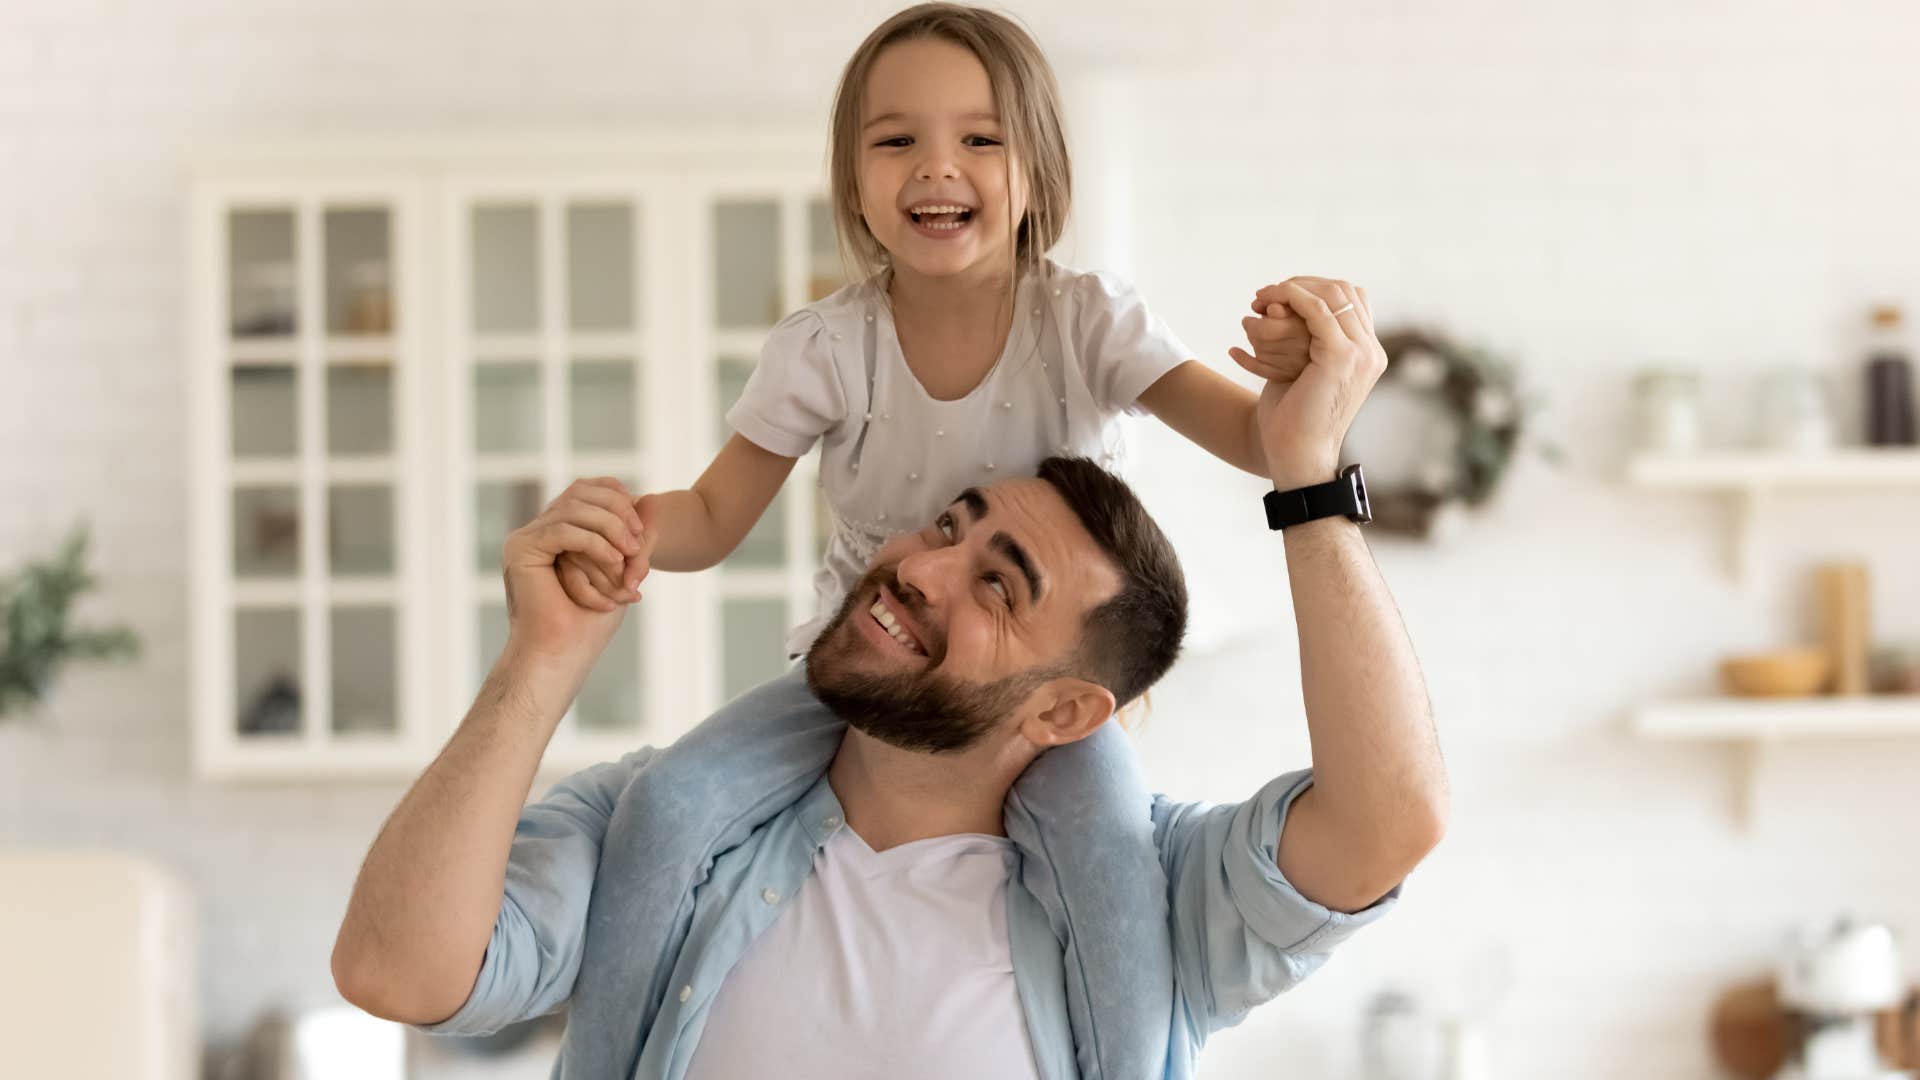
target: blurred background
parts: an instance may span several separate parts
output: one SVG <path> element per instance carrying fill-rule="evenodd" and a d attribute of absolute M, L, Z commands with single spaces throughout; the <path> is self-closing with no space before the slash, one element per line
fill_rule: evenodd
<path fill-rule="evenodd" d="M 1917 1064 L 1908 995 L 1920 953 L 1920 451 L 1913 448 L 1913 316 L 1920 311 L 1920 14 L 1907 2 L 1273 3 L 1046 2 L 1017 5 L 1067 90 L 1078 190 L 1062 262 L 1125 274 L 1201 359 L 1223 370 L 1254 288 L 1300 273 L 1364 284 L 1395 360 L 1349 445 L 1386 512 L 1370 537 L 1426 668 L 1454 786 L 1452 830 L 1395 912 L 1302 987 L 1209 1044 L 1206 1076 L 1322 1080 L 1769 1076 L 1818 1044 L 1878 1043 L 1880 1065 Z M 405 1035 L 338 1013 L 327 958 L 360 859 L 390 809 L 457 722 L 506 631 L 496 567 L 501 538 L 575 476 L 608 473 L 653 490 L 692 481 L 773 320 L 841 282 L 821 192 L 827 103 L 841 64 L 896 3 L 287 2 L 12 0 L 0 22 L 0 846 L 0 1076 L 544 1077 L 555 1053 L 551 1023 L 481 1046 Z M 1151 424 L 1127 429 L 1126 469 L 1183 554 L 1195 595 L 1194 637 L 1138 737 L 1154 786 L 1182 798 L 1237 799 L 1309 758 L 1283 555 L 1259 515 L 1260 486 Z M 718 701 L 774 671 L 823 538 L 806 464 L 746 545 L 714 573 L 655 580 L 554 742 L 545 779 L 676 734 Z"/>

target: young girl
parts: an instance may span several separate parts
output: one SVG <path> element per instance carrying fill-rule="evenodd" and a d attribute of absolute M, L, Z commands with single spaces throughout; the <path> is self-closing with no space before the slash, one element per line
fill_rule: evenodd
<path fill-rule="evenodd" d="M 834 528 L 816 581 L 817 613 L 788 637 L 789 656 L 802 655 L 890 533 L 923 525 L 965 488 L 1031 472 L 1047 455 L 1078 455 L 1113 461 L 1110 422 L 1123 411 L 1150 413 L 1223 460 L 1264 478 L 1252 393 L 1196 361 L 1131 288 L 1108 274 L 1073 271 L 1045 257 L 1064 227 L 1070 201 L 1070 167 L 1055 79 L 1033 39 L 1007 18 L 984 10 L 935 3 L 903 10 L 868 35 L 842 73 L 831 120 L 831 192 L 841 244 L 867 278 L 789 316 L 772 329 L 755 372 L 726 417 L 735 432 L 693 488 L 645 496 L 636 503 L 651 551 L 616 566 L 566 554 L 560 575 L 577 603 L 606 610 L 631 600 L 648 567 L 687 572 L 714 566 L 733 550 L 767 508 L 799 458 L 821 440 L 820 480 L 834 516 Z M 1248 319 L 1250 335 L 1271 333 L 1279 319 Z M 1235 349 L 1235 360 L 1260 374 L 1255 359 Z"/>

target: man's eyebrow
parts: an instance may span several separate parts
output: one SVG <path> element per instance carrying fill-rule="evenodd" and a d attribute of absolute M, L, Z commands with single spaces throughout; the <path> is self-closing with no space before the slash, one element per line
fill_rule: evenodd
<path fill-rule="evenodd" d="M 1005 532 L 996 532 L 990 541 L 990 546 L 1010 560 L 1026 579 L 1032 601 L 1036 603 L 1041 599 L 1044 588 L 1044 581 L 1023 548 Z"/>
<path fill-rule="evenodd" d="M 988 505 L 983 493 L 978 487 L 969 487 L 958 495 L 952 502 L 965 506 L 970 520 L 977 520 L 985 516 L 988 511 Z"/>

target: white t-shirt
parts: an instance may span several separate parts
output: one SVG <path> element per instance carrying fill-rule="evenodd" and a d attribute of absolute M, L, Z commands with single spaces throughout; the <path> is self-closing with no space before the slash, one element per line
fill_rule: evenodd
<path fill-rule="evenodd" d="M 1014 978 L 1006 915 L 1006 890 L 1018 857 L 1010 840 L 979 834 L 937 836 L 875 853 L 850 827 L 838 830 L 816 854 L 814 872 L 718 987 L 685 1080 L 736 1080 L 766 1077 L 800 1080 L 1037 1078 L 1038 1073 Z"/>
<path fill-rule="evenodd" d="M 964 398 L 945 402 L 931 397 L 905 363 L 886 295 L 886 274 L 846 288 L 785 318 L 770 333 L 755 371 L 726 417 L 735 431 L 770 452 L 800 458 L 821 441 L 820 481 L 835 518 L 822 569 L 815 577 L 816 617 L 789 638 L 789 654 L 800 655 L 866 569 L 875 551 L 893 532 L 921 527 L 965 488 L 1033 472 L 1048 455 L 1073 454 L 1112 463 L 1120 450 L 1109 423 L 1123 411 L 1136 410 L 1138 395 L 1192 354 L 1144 304 L 1135 289 L 1109 274 L 1073 271 L 1049 260 L 1016 284 L 1016 315 L 1001 357 L 980 384 Z"/>

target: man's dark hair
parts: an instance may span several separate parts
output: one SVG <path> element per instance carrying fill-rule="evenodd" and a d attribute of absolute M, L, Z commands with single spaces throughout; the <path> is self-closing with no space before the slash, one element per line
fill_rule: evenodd
<path fill-rule="evenodd" d="M 1162 677 L 1178 655 L 1187 621 L 1187 595 L 1182 568 L 1170 543 L 1127 483 L 1089 459 L 1057 456 L 1042 460 L 1037 474 L 1060 494 L 1099 547 L 1117 565 L 1123 579 L 1118 593 L 1089 612 L 1084 619 L 1082 640 L 1075 663 L 1079 675 L 1110 689 L 1119 707 L 1130 703 Z"/>

